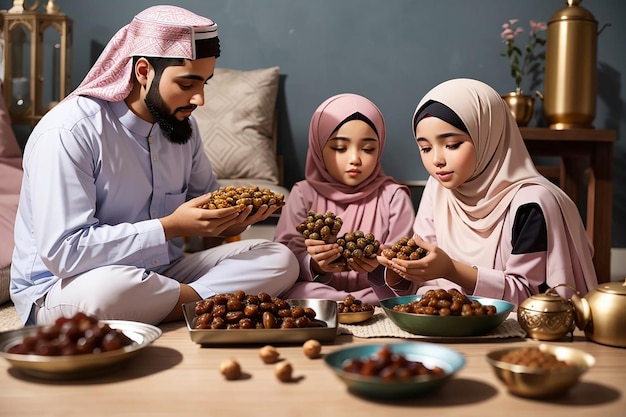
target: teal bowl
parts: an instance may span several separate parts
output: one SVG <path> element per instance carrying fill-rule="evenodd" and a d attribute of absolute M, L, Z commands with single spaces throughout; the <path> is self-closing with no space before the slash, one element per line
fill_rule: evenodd
<path fill-rule="evenodd" d="M 393 306 L 404 304 L 420 299 L 422 295 L 413 295 L 389 298 L 381 300 L 380 304 L 386 314 L 398 327 L 412 334 L 437 337 L 458 337 L 479 336 L 489 333 L 503 323 L 515 306 L 514 304 L 501 300 L 481 297 L 467 296 L 471 300 L 477 300 L 483 305 L 492 305 L 496 307 L 496 314 L 480 316 L 444 316 L 398 312 L 393 310 Z"/>
<path fill-rule="evenodd" d="M 337 350 L 325 356 L 325 362 L 341 381 L 345 383 L 349 392 L 368 398 L 386 400 L 409 399 L 429 393 L 438 389 L 450 380 L 452 376 L 465 366 L 465 359 L 463 355 L 454 350 L 435 344 L 424 342 L 405 342 L 398 343 L 363 345 L 350 347 Z M 384 346 L 389 346 L 391 352 L 401 354 L 409 360 L 422 362 L 426 366 L 430 368 L 437 366 L 444 370 L 443 374 L 435 376 L 426 375 L 414 377 L 408 380 L 396 381 L 386 381 L 379 377 L 366 377 L 355 373 L 344 371 L 342 367 L 347 360 L 368 357 L 376 354 Z"/>

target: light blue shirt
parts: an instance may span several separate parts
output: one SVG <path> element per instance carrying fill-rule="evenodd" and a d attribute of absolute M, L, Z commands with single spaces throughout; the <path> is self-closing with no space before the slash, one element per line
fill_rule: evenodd
<path fill-rule="evenodd" d="M 114 103 L 88 97 L 76 97 L 63 102 L 48 112 L 36 126 L 28 140 L 24 153 L 24 175 L 15 227 L 15 245 L 11 273 L 11 296 L 23 321 L 28 318 L 33 303 L 45 294 L 58 279 L 74 276 L 95 268 L 110 265 L 127 265 L 158 272 L 182 256 L 182 238 L 167 241 L 159 218 L 169 215 L 183 202 L 218 188 L 218 184 L 204 151 L 195 120 L 191 117 L 194 134 L 185 145 L 170 143 L 157 125 L 146 122 L 133 114 L 124 102 Z"/>

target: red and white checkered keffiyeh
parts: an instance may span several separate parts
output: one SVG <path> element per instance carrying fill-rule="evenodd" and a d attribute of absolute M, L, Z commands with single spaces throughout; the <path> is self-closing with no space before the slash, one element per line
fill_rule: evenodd
<path fill-rule="evenodd" d="M 203 58 L 196 48 L 199 42 L 217 37 L 217 25 L 211 20 L 176 6 L 162 5 L 148 8 L 136 15 L 131 23 L 119 30 L 109 42 L 83 81 L 67 98 L 78 95 L 90 96 L 113 102 L 125 100 L 132 88 L 132 56 L 194 59 Z"/>

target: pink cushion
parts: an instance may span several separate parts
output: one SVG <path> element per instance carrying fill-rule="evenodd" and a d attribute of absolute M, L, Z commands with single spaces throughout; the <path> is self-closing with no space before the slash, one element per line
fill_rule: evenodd
<path fill-rule="evenodd" d="M 11 159 L 5 158 L 0 158 L 0 178 L 3 178 L 0 182 L 0 240 L 2 243 L 0 246 L 0 268 L 7 266 L 11 263 L 11 259 L 14 246 L 14 237 L 13 233 L 22 179 L 22 171 L 19 167 L 21 163 L 21 158 L 15 158 Z M 10 164 L 6 163 L 8 160 Z"/>
<path fill-rule="evenodd" d="M 6 104 L 4 100 L 4 94 L 1 81 L 0 83 L 0 157 L 21 157 L 22 153 L 12 128 L 10 119 Z"/>

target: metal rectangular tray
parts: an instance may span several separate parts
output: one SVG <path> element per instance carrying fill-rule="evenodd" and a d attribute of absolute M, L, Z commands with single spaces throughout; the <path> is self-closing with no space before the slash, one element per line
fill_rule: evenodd
<path fill-rule="evenodd" d="M 183 303 L 183 312 L 191 340 L 196 343 L 204 345 L 249 344 L 260 344 L 267 343 L 278 344 L 301 343 L 309 339 L 315 339 L 321 342 L 334 342 L 337 336 L 337 301 L 318 299 L 287 299 L 288 303 L 293 306 L 312 307 L 317 314 L 315 318 L 325 322 L 328 327 L 322 327 L 279 329 L 194 329 L 193 324 L 195 317 L 195 308 L 196 302 Z"/>

